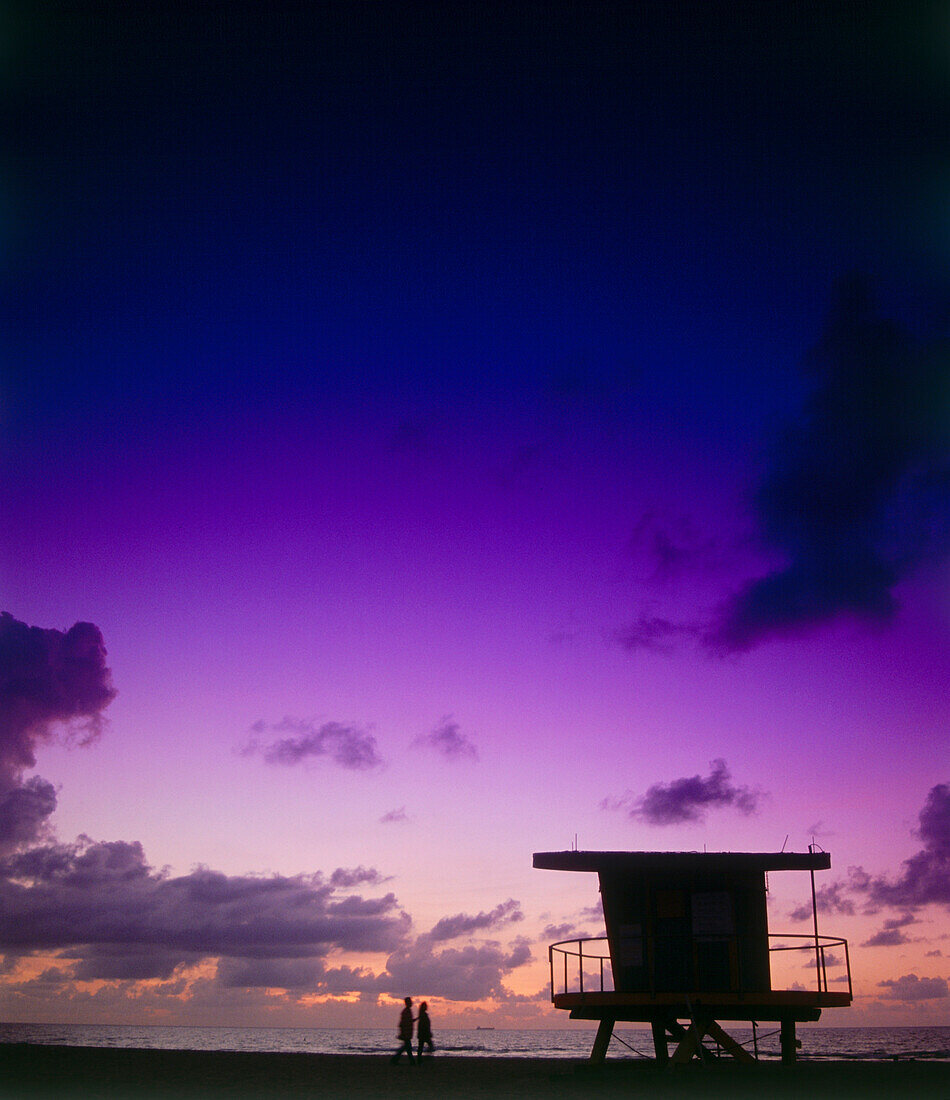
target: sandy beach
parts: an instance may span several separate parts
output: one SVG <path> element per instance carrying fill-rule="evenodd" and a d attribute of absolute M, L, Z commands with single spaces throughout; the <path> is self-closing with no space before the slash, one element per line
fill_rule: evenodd
<path fill-rule="evenodd" d="M 906 1061 L 894 1063 L 801 1063 L 791 1068 L 769 1062 L 749 1067 L 725 1063 L 661 1069 L 648 1062 L 618 1062 L 595 1069 L 582 1062 L 515 1058 L 435 1057 L 420 1066 L 392 1065 L 386 1056 L 279 1054 L 142 1050 L 11 1044 L 0 1047 L 0 1096 L 56 1098 L 188 1097 L 278 1098 L 289 1097 L 441 1097 L 479 1098 L 498 1097 L 557 1098 L 654 1096 L 889 1097 L 904 1095 L 929 1098 L 950 1096 L 950 1064 Z"/>

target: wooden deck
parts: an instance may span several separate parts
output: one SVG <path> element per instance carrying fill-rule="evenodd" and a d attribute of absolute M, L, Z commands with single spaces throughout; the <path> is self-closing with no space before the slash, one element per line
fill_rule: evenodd
<path fill-rule="evenodd" d="M 853 999 L 847 991 L 814 991 L 780 990 L 744 993 L 712 992 L 683 993 L 575 992 L 556 994 L 552 999 L 556 1008 L 570 1011 L 571 1017 L 577 1019 L 601 1019 L 606 1016 L 625 1022 L 650 1022 L 660 1018 L 692 1018 L 699 1009 L 703 1014 L 719 1020 L 793 1020 L 804 1022 L 817 1020 L 822 1009 L 848 1007 Z"/>

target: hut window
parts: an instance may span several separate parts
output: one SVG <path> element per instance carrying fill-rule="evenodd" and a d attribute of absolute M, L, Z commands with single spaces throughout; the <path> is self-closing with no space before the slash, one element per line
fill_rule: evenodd
<path fill-rule="evenodd" d="M 735 928 L 731 893 L 724 891 L 709 891 L 707 892 L 694 892 L 692 896 L 692 930 L 694 935 L 732 935 Z"/>

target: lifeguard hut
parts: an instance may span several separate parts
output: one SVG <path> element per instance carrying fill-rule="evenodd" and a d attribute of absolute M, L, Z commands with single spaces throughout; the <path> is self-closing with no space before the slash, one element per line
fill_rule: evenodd
<path fill-rule="evenodd" d="M 549 946 L 552 998 L 556 1008 L 569 1010 L 571 1018 L 600 1021 L 590 1061 L 603 1062 L 616 1021 L 650 1023 L 658 1063 L 708 1057 L 707 1039 L 740 1061 L 754 1061 L 755 1056 L 725 1032 L 719 1021 L 750 1021 L 755 1036 L 759 1020 L 779 1024 L 782 1061 L 795 1062 L 797 1046 L 795 1023 L 817 1021 L 823 1008 L 846 1007 L 853 1001 L 847 941 L 819 935 L 814 872 L 830 868 L 830 854 L 812 848 L 806 853 L 736 853 L 572 851 L 534 853 L 534 868 L 598 873 L 607 938 L 565 941 Z M 805 935 L 769 933 L 766 901 L 769 873 L 790 870 L 810 872 L 814 931 Z M 802 979 L 814 988 L 773 988 L 771 961 L 776 952 L 799 952 Z M 838 989 L 828 989 L 828 969 L 840 968 Z M 678 1044 L 671 1056 L 670 1039 Z"/>

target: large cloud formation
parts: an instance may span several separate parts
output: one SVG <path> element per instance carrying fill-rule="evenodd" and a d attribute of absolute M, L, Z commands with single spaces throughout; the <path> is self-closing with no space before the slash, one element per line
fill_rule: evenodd
<path fill-rule="evenodd" d="M 783 560 L 775 569 L 745 585 L 724 607 L 705 641 L 716 650 L 743 651 L 769 637 L 800 632 L 845 613 L 881 620 L 895 611 L 894 586 L 925 558 L 945 554 L 950 544 L 950 424 L 945 413 L 950 399 L 950 362 L 945 344 L 926 346 L 880 315 L 863 280 L 853 277 L 841 282 L 821 337 L 807 361 L 815 386 L 799 420 L 780 437 L 754 501 L 761 540 Z"/>
<path fill-rule="evenodd" d="M 915 835 L 923 842 L 923 847 L 903 863 L 900 875 L 894 881 L 883 878 L 868 879 L 861 884 L 873 903 L 911 911 L 923 905 L 936 903 L 950 906 L 950 784 L 942 783 L 934 786 L 929 792 L 924 805 L 919 814 L 919 825 Z"/>
<path fill-rule="evenodd" d="M 532 960 L 528 941 L 518 937 L 506 948 L 494 940 L 445 946 L 446 942 L 524 919 L 518 902 L 510 899 L 485 912 L 444 917 L 428 932 L 412 937 L 410 920 L 392 893 L 370 898 L 347 891 L 386 880 L 374 867 L 339 868 L 328 874 L 230 876 L 201 867 L 175 878 L 149 865 L 139 842 L 95 842 L 83 837 L 73 844 L 44 844 L 0 859 L 0 947 L 8 973 L 24 956 L 39 955 L 57 959 L 45 974 L 44 982 L 58 988 L 76 981 L 140 982 L 144 980 L 179 981 L 184 967 L 214 961 L 214 984 L 222 990 L 266 988 L 287 990 L 292 996 L 350 994 L 403 996 L 410 992 L 464 1001 L 513 997 L 502 983 L 506 974 Z M 335 953 L 386 954 L 386 964 L 380 970 L 332 964 Z"/>
<path fill-rule="evenodd" d="M 650 825 L 662 826 L 701 822 L 709 808 L 732 806 L 744 814 L 751 814 L 758 808 L 758 796 L 751 788 L 733 785 L 724 759 L 716 759 L 710 763 L 711 772 L 706 778 L 699 775 L 677 779 L 668 784 L 655 783 L 640 797 L 629 793 L 619 798 L 602 800 L 601 807 L 605 809 L 623 809 L 633 818 Z"/>
<path fill-rule="evenodd" d="M 202 867 L 177 878 L 150 867 L 139 842 L 95 842 L 83 837 L 73 844 L 48 844 L 10 855 L 0 862 L 0 948 L 5 954 L 58 953 L 78 960 L 73 977 L 119 979 L 166 978 L 179 966 L 210 957 L 244 960 L 281 960 L 282 972 L 289 972 L 299 962 L 305 973 L 310 960 L 323 960 L 331 951 L 392 952 L 404 943 L 411 923 L 392 893 L 372 899 L 341 892 L 337 885 L 373 881 L 373 871 L 337 869 L 327 882 L 320 874 L 289 876 L 229 876 Z"/>
<path fill-rule="evenodd" d="M 904 975 L 897 979 L 886 979 L 877 984 L 885 990 L 879 995 L 883 998 L 901 1000 L 907 1002 L 915 1002 L 925 1000 L 942 999 L 948 997 L 948 988 L 947 981 L 942 977 L 920 978 L 915 973 Z"/>
<path fill-rule="evenodd" d="M 115 697 L 101 632 L 90 622 L 77 622 L 67 632 L 28 626 L 5 611 L 0 616 L 0 851 L 8 851 L 43 836 L 48 818 L 57 805 L 53 786 L 36 775 L 25 781 L 22 773 L 36 765 L 36 747 L 60 733 L 86 744 L 101 733 L 104 709 Z"/>
<path fill-rule="evenodd" d="M 942 783 L 932 787 L 918 816 L 918 827 L 914 833 L 922 843 L 920 850 L 903 862 L 900 873 L 895 877 L 871 875 L 860 867 L 849 868 L 848 878 L 825 885 L 816 893 L 820 911 L 853 915 L 857 904 L 863 905 L 866 913 L 877 913 L 883 908 L 900 911 L 901 916 L 885 921 L 881 930 L 872 936 L 864 946 L 896 946 L 909 942 L 902 928 L 916 922 L 914 913 L 922 907 L 934 904 L 950 907 L 950 784 Z M 811 906 L 803 906 L 789 913 L 790 919 L 803 920 L 811 916 Z"/>

